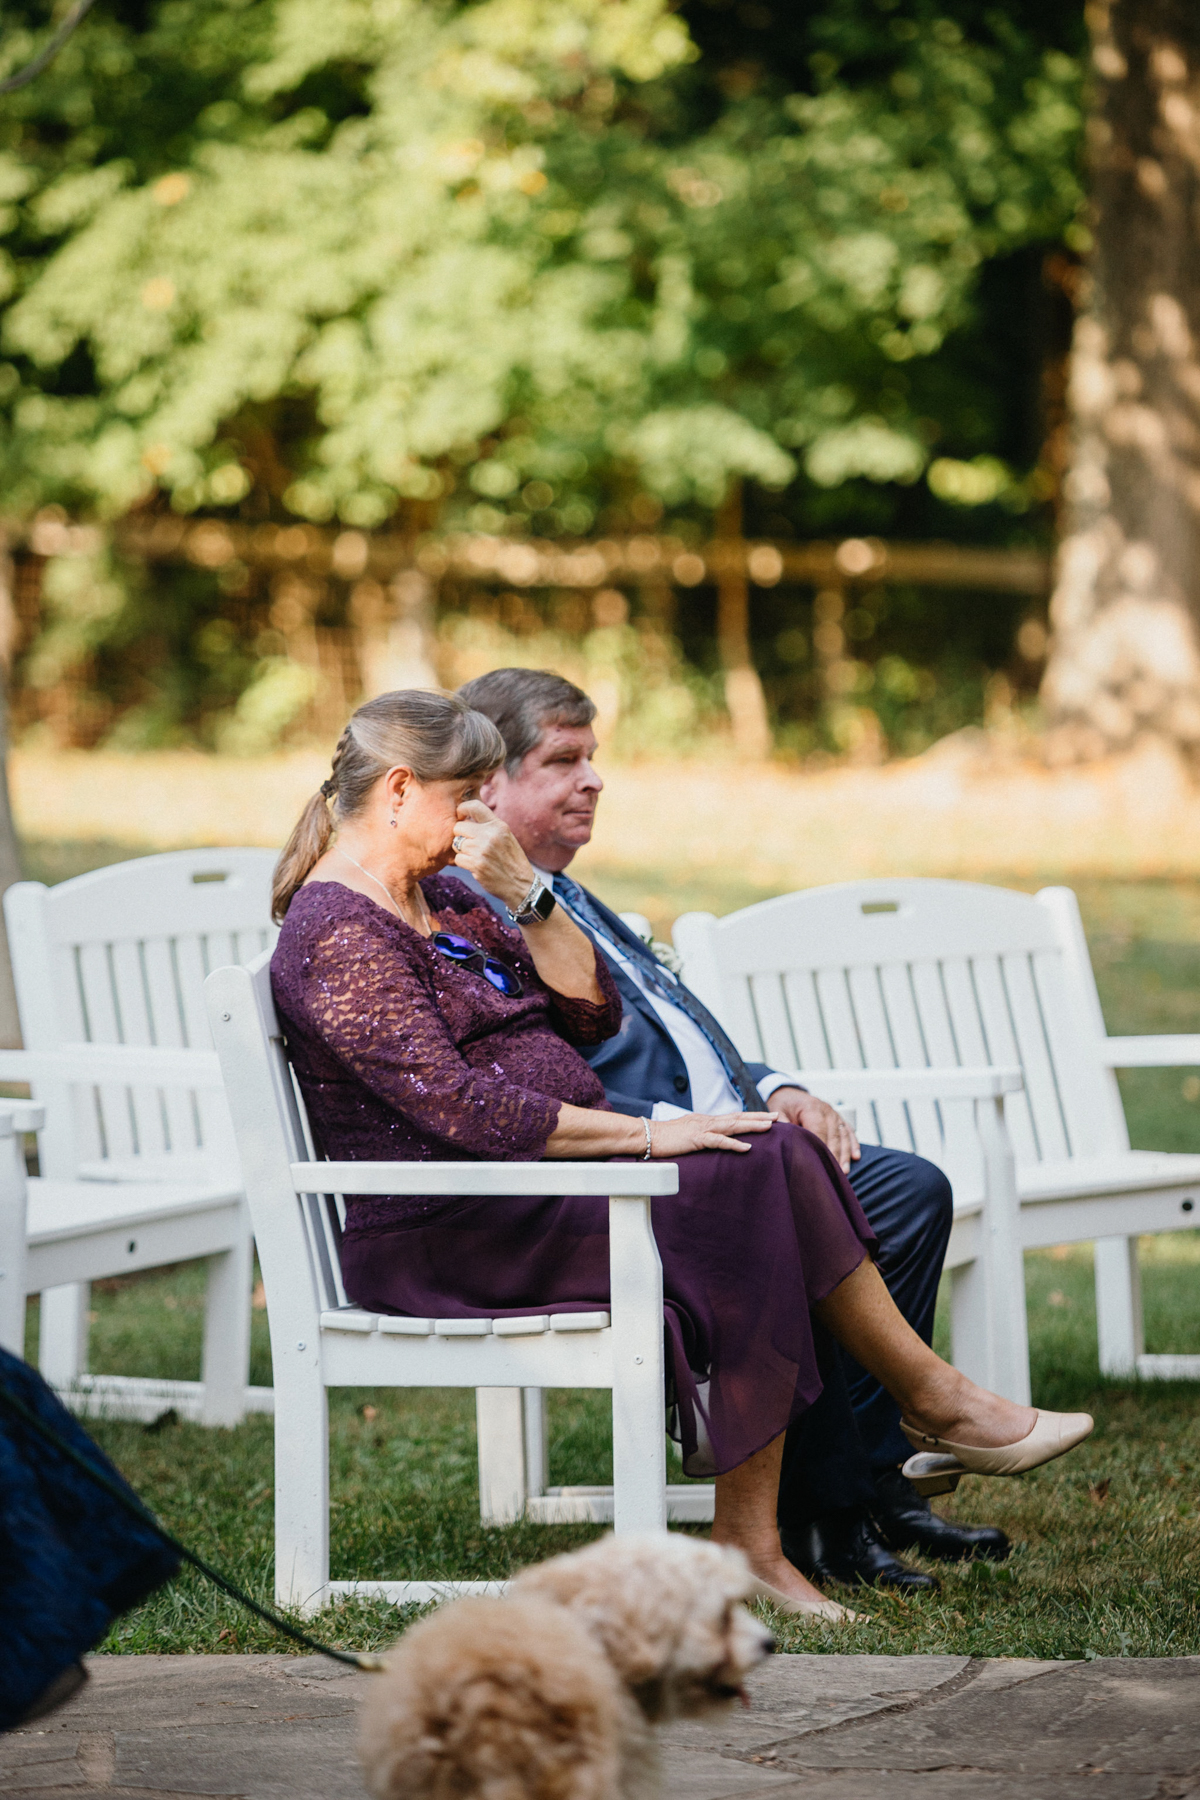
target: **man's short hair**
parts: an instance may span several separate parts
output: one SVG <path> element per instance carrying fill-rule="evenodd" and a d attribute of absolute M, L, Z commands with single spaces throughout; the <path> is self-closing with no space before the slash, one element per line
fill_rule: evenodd
<path fill-rule="evenodd" d="M 459 696 L 474 710 L 485 714 L 499 729 L 506 747 L 505 771 L 514 778 L 525 756 L 536 746 L 544 730 L 551 725 L 578 727 L 590 725 L 596 716 L 596 705 L 579 687 L 551 671 L 504 667 L 469 681 L 458 690 Z"/>

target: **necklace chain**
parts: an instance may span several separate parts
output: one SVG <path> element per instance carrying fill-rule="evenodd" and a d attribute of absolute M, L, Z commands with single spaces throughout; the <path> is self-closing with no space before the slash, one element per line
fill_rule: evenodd
<path fill-rule="evenodd" d="M 403 911 L 389 887 L 353 858 L 339 846 L 335 846 L 339 854 L 362 874 L 384 892 L 402 921 L 407 923 Z"/>

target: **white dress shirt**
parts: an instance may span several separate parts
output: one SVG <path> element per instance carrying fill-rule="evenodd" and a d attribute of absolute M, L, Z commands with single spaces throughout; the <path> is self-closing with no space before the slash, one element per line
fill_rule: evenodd
<path fill-rule="evenodd" d="M 688 1076 L 693 1112 L 714 1115 L 744 1111 L 744 1106 L 712 1044 L 688 1013 L 656 993 L 646 982 L 636 960 L 626 955 L 617 940 L 605 937 L 604 950 L 641 991 L 662 1022 L 681 1055 Z M 771 1072 L 756 1084 L 764 1104 L 777 1088 L 795 1084 L 793 1078 Z M 688 1110 L 667 1101 L 656 1101 L 651 1116 L 655 1119 L 684 1116 Z M 547 887 L 552 884 L 553 876 L 534 868 Z M 663 980 L 668 987 L 675 977 L 663 967 Z M 588 928 L 576 919 L 582 930 Z"/>

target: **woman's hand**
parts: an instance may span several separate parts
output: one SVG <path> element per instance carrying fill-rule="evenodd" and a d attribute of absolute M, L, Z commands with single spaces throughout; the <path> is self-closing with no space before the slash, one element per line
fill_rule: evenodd
<path fill-rule="evenodd" d="M 725 1150 L 747 1153 L 752 1146 L 739 1140 L 743 1134 L 766 1132 L 778 1118 L 778 1114 L 767 1112 L 718 1115 L 690 1114 L 679 1117 L 650 1122 L 653 1159 L 671 1159 L 705 1150 Z"/>
<path fill-rule="evenodd" d="M 470 872 L 483 888 L 515 910 L 528 893 L 534 881 L 534 872 L 525 854 L 508 826 L 497 818 L 482 801 L 463 801 L 457 809 L 458 825 L 454 836 L 462 845 L 454 857 L 454 865 Z"/>
<path fill-rule="evenodd" d="M 481 801 L 464 801 L 458 806 L 455 839 L 463 845 L 454 858 L 454 865 L 469 871 L 486 891 L 504 902 L 513 911 L 518 910 L 533 886 L 535 871 L 510 828 Z M 519 926 L 540 978 L 550 988 L 564 996 L 600 1005 L 604 998 L 597 974 L 597 950 L 562 907 L 555 906 L 546 920 L 535 919 Z"/>
<path fill-rule="evenodd" d="M 582 1108 L 564 1103 L 560 1108 L 557 1124 L 547 1143 L 545 1154 L 551 1158 L 590 1158 L 623 1155 L 644 1159 L 646 1119 L 605 1110 Z M 779 1116 L 770 1112 L 758 1114 L 735 1113 L 720 1116 L 693 1114 L 649 1122 L 653 1160 L 668 1160 L 705 1150 L 750 1151 L 750 1144 L 739 1141 L 741 1135 L 766 1132 Z"/>

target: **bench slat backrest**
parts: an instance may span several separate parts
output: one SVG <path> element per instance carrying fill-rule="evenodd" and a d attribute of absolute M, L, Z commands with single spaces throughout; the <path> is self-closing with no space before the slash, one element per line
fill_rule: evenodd
<path fill-rule="evenodd" d="M 27 1049 L 54 1049 L 66 1042 L 212 1048 L 203 997 L 203 981 L 215 967 L 249 961 L 276 942 L 277 929 L 270 920 L 270 882 L 276 853 L 262 848 L 172 851 L 102 868 L 51 887 L 32 882 L 18 883 L 5 895 L 5 912 L 24 1043 Z M 182 1089 L 102 1084 L 44 1095 L 50 1104 L 45 1146 L 46 1173 L 69 1178 L 79 1162 L 225 1150 L 228 1131 L 220 1096 Z"/>
<path fill-rule="evenodd" d="M 319 1312 L 347 1304 L 340 1271 L 339 1242 L 343 1215 L 340 1197 L 325 1194 L 295 1195 L 289 1165 L 315 1160 L 306 1114 L 286 1052 L 286 1044 L 272 998 L 269 950 L 245 967 L 232 966 L 215 971 L 206 984 L 206 1001 L 228 1096 L 253 1231 L 264 1278 L 273 1340 L 277 1330 L 290 1337 L 297 1332 L 315 1349 Z"/>
<path fill-rule="evenodd" d="M 1105 1028 L 1075 898 L 1068 889 L 1047 889 L 1035 896 L 974 883 L 906 878 L 830 885 L 769 900 L 718 920 L 710 914 L 684 914 L 675 926 L 675 942 L 683 957 L 685 979 L 724 1022 L 744 1055 L 782 1070 L 871 1069 L 1020 1065 L 1026 1089 L 1008 1100 L 1007 1115 L 1018 1160 L 1025 1164 L 1129 1146 L 1116 1080 L 1096 1053 Z M 944 1164 L 955 1159 L 955 1143 L 968 1155 L 969 1102 L 881 1101 L 858 1123 L 864 1139 L 914 1150 Z"/>

